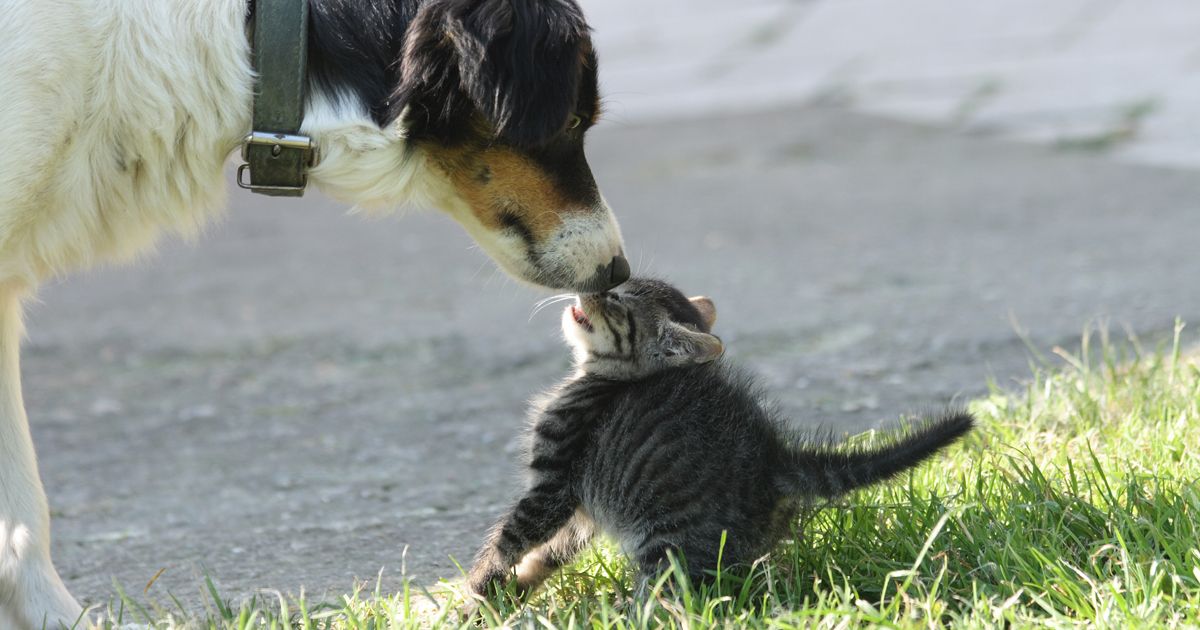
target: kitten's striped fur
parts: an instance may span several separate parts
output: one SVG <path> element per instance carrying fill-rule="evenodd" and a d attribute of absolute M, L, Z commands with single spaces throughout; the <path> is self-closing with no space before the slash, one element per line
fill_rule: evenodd
<path fill-rule="evenodd" d="M 669 551 L 682 556 L 691 575 L 699 580 L 717 566 L 719 552 L 725 567 L 749 563 L 771 550 L 803 507 L 897 475 L 923 461 L 970 430 L 974 420 L 965 412 L 950 412 L 899 435 L 882 447 L 856 450 L 798 444 L 746 374 L 718 360 L 724 347 L 710 332 L 716 312 L 708 298 L 686 298 L 669 284 L 636 278 L 610 293 L 586 296 L 563 314 L 564 331 L 575 352 L 580 371 L 535 405 L 528 465 L 531 479 L 526 493 L 491 531 L 469 576 L 471 589 L 484 594 L 490 584 L 503 585 L 515 566 L 518 590 L 526 593 L 575 556 L 598 531 L 613 536 L 638 566 L 643 586 L 661 567 Z"/>

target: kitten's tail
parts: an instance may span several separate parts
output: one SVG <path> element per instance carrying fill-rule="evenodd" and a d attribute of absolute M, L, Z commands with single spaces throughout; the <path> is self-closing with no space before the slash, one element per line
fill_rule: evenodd
<path fill-rule="evenodd" d="M 793 496 L 834 498 L 852 490 L 886 480 L 916 466 L 970 431 L 974 424 L 974 419 L 968 412 L 958 410 L 945 412 L 936 418 L 906 429 L 888 444 L 868 449 L 839 450 L 835 447 L 825 448 L 792 448 L 792 467 L 780 477 L 786 493 Z"/>

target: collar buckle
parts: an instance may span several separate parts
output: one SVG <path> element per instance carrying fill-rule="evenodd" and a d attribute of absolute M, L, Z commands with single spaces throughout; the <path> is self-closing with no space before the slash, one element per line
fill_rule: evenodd
<path fill-rule="evenodd" d="M 303 135 L 254 131 L 244 138 L 241 151 L 243 162 L 237 170 L 237 183 L 240 188 L 264 195 L 296 197 L 303 196 L 307 182 L 307 169 L 316 163 L 316 148 L 311 138 Z M 277 168 L 288 174 L 299 173 L 299 179 L 288 183 L 255 184 L 255 173 L 267 171 L 277 172 Z M 291 178 L 285 176 L 280 178 L 270 178 L 272 182 L 286 181 Z M 249 173 L 249 181 L 245 180 Z"/>

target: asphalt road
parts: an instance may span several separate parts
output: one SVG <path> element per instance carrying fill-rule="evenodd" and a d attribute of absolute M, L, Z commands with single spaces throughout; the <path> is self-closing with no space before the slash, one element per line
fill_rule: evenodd
<path fill-rule="evenodd" d="M 110 597 L 114 578 L 136 594 L 162 568 L 150 595 L 163 599 L 167 590 L 195 603 L 204 570 L 234 599 L 268 588 L 320 597 L 383 573 L 384 589 L 396 587 L 403 571 L 426 583 L 455 573 L 450 556 L 467 562 L 486 526 L 515 491 L 516 443 L 526 399 L 564 373 L 569 359 L 558 338 L 556 309 L 529 318 L 538 293 L 500 276 L 450 220 L 431 211 L 385 221 L 345 217 L 343 209 L 314 195 L 301 202 L 268 200 L 235 194 L 227 219 L 197 244 L 165 243 L 158 254 L 134 266 L 91 272 L 45 288 L 31 312 L 24 366 L 27 402 L 53 512 L 56 562 L 74 594 L 92 602 Z M 1038 348 L 1075 344 L 1084 323 L 1102 317 L 1151 339 L 1169 329 L 1176 315 L 1200 323 L 1199 181 L 1194 174 L 1115 164 L 1096 157 L 1001 143 L 833 111 L 799 108 L 752 116 L 598 128 L 590 140 L 590 155 L 607 197 L 620 216 L 633 265 L 714 298 L 730 356 L 757 371 L 798 424 L 853 431 L 894 419 L 901 413 L 981 394 L 989 378 L 1013 387 L 1028 373 L 1029 356 L 1017 328 Z"/>

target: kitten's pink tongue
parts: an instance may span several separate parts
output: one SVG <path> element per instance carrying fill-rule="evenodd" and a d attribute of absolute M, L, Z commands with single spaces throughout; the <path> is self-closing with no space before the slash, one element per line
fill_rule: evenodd
<path fill-rule="evenodd" d="M 584 313 L 579 307 L 573 305 L 569 307 L 573 318 L 579 325 L 586 327 L 590 327 L 590 322 Z"/>

